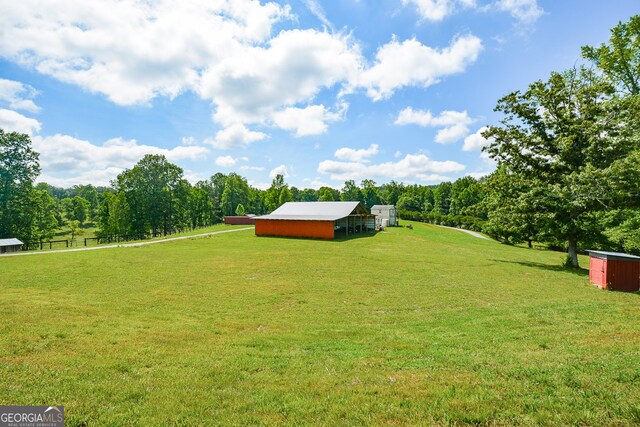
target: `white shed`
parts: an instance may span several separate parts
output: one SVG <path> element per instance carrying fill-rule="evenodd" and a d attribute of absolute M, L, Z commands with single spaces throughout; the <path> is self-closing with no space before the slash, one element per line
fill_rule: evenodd
<path fill-rule="evenodd" d="M 8 239 L 0 239 L 0 254 L 4 253 L 17 252 L 21 250 L 23 244 L 20 240 L 13 238 Z"/>
<path fill-rule="evenodd" d="M 371 207 L 371 214 L 376 215 L 376 225 L 389 226 L 396 226 L 397 224 L 396 209 L 394 205 L 375 205 Z"/>

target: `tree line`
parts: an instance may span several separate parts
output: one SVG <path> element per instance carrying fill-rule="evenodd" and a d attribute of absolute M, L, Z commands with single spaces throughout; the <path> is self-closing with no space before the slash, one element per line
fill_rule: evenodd
<path fill-rule="evenodd" d="M 92 185 L 77 185 L 70 188 L 62 188 L 43 183 L 33 184 L 40 171 L 37 153 L 33 151 L 28 135 L 16 133 L 7 133 L 0 129 L 0 171 L 2 179 L 0 190 L 0 238 L 17 237 L 27 245 L 52 239 L 57 232 L 68 230 L 73 236 L 82 226 L 91 225 L 97 227 L 96 236 L 163 234 L 220 223 L 224 216 L 251 214 L 259 215 L 271 212 L 284 203 L 291 201 L 359 201 L 369 208 L 377 204 L 395 204 L 408 219 L 417 213 L 433 213 L 440 216 L 469 214 L 469 208 L 483 199 L 483 189 L 480 181 L 470 177 L 462 178 L 453 183 L 446 182 L 436 186 L 406 185 L 394 181 L 378 186 L 374 180 L 366 179 L 357 184 L 354 180 L 347 180 L 341 190 L 329 187 L 299 189 L 286 183 L 283 175 L 277 175 L 268 189 L 261 190 L 248 184 L 247 179 L 235 173 L 228 174 L 216 173 L 208 179 L 192 184 L 186 180 L 182 169 L 161 155 L 146 155 L 134 166 L 118 175 L 108 187 L 96 187 Z M 480 219 L 486 219 L 486 214 L 482 213 Z"/>
<path fill-rule="evenodd" d="M 514 91 L 499 100 L 495 109 L 503 115 L 499 126 L 489 126 L 483 135 L 490 142 L 484 149 L 498 165 L 495 172 L 479 180 L 469 176 L 432 186 L 403 184 L 393 181 L 380 185 L 370 179 L 345 181 L 343 188 L 299 189 L 286 183 L 282 175 L 276 176 L 268 190 L 253 188 L 241 175 L 216 173 L 209 179 L 190 184 L 184 177 L 183 170 L 160 155 L 146 155 L 132 168 L 121 173 L 108 187 L 78 186 L 68 189 L 57 188 L 43 183 L 33 184 L 40 171 L 38 160 L 27 135 L 0 131 L 0 237 L 18 237 L 26 243 L 49 239 L 62 227 L 76 228 L 88 222 L 97 225 L 98 235 L 161 234 L 219 223 L 225 215 L 252 213 L 258 215 L 270 212 L 287 201 L 360 201 L 369 208 L 376 204 L 396 205 L 401 218 L 462 227 L 482 231 L 506 243 L 512 244 L 537 242 L 548 247 L 567 251 L 567 265 L 578 268 L 578 253 L 589 248 L 640 253 L 640 15 L 613 28 L 610 40 L 598 47 L 584 47 L 581 51 L 586 64 L 553 74 L 545 81 L 536 81 L 523 91 Z"/>

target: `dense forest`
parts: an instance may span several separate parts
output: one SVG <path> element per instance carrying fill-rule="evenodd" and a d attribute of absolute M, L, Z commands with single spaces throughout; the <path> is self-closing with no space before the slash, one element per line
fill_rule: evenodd
<path fill-rule="evenodd" d="M 403 184 L 393 181 L 380 185 L 368 178 L 360 182 L 346 181 L 342 188 L 299 189 L 288 185 L 281 175 L 276 176 L 268 190 L 253 189 L 241 175 L 216 173 L 210 179 L 192 184 L 185 180 L 182 169 L 159 155 L 147 155 L 132 168 L 123 172 L 107 187 L 81 185 L 65 189 L 43 183 L 33 184 L 40 172 L 38 158 L 27 135 L 0 131 L 0 238 L 16 237 L 28 243 L 51 239 L 59 229 L 66 227 L 72 232 L 87 223 L 95 224 L 98 235 L 165 234 L 221 222 L 223 215 L 269 213 L 287 201 L 321 201 L 358 200 L 368 207 L 377 204 L 395 204 L 401 218 L 467 228 L 484 232 L 508 244 L 533 243 L 568 251 L 567 265 L 578 267 L 577 253 L 586 249 L 606 249 L 640 254 L 640 15 L 613 28 L 610 41 L 598 47 L 585 46 L 582 52 L 585 65 L 561 72 L 555 72 L 545 81 L 533 82 L 526 90 L 512 92 L 499 100 L 495 109 L 504 116 L 499 126 L 489 126 L 483 134 L 489 144 L 483 149 L 497 163 L 497 170 L 480 181 L 469 176 L 432 186 Z"/>

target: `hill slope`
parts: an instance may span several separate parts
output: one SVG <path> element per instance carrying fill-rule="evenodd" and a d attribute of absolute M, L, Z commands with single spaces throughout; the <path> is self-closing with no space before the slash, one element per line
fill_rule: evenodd
<path fill-rule="evenodd" d="M 135 248 L 0 259 L 0 404 L 64 404 L 68 425 L 95 424 L 329 424 L 434 423 L 557 424 L 632 424 L 640 421 L 640 295 L 601 291 L 589 285 L 585 271 L 574 273 L 559 268 L 564 254 L 510 247 L 446 229 L 415 223 L 415 229 L 389 229 L 372 237 L 333 242 L 255 237 L 251 231 Z"/>

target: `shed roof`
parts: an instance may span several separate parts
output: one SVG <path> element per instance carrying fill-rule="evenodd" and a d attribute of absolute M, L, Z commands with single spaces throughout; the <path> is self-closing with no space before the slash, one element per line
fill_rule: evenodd
<path fill-rule="evenodd" d="M 374 205 L 370 208 L 373 210 L 373 209 L 388 210 L 396 207 L 393 205 Z"/>
<path fill-rule="evenodd" d="M 368 213 L 361 203 L 356 201 L 347 201 L 343 202 L 289 202 L 284 204 L 268 215 L 256 217 L 256 219 L 279 220 L 296 220 L 319 221 L 333 221 L 355 214 L 364 214 L 368 215 Z"/>
<path fill-rule="evenodd" d="M 596 251 L 590 250 L 588 252 L 590 256 L 597 258 L 608 260 L 619 260 L 640 262 L 640 257 L 628 254 L 618 252 Z"/>
<path fill-rule="evenodd" d="M 15 238 L 11 238 L 7 239 L 0 239 L 0 246 L 10 246 L 21 245 L 24 243 L 23 242 Z"/>

